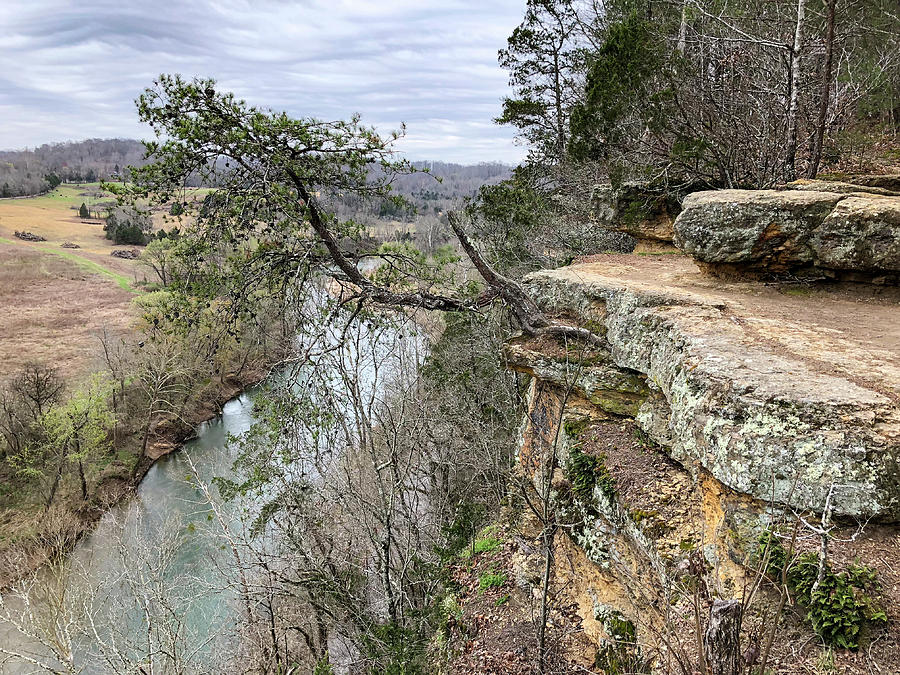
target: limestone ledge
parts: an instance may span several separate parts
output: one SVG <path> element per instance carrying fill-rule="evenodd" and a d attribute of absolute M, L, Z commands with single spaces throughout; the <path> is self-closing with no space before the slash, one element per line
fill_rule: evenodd
<path fill-rule="evenodd" d="M 619 391 L 640 398 L 640 403 L 618 414 L 634 414 L 638 424 L 678 462 L 696 474 L 699 466 L 736 492 L 801 509 L 823 509 L 829 490 L 835 490 L 835 515 L 900 520 L 900 412 L 896 397 L 837 374 L 825 373 L 791 354 L 782 354 L 748 340 L 744 319 L 731 314 L 718 296 L 603 275 L 586 266 L 534 273 L 526 280 L 530 291 L 545 310 L 578 316 L 606 334 L 608 361 L 589 366 L 577 386 L 588 399 L 595 392 Z M 556 383 L 561 378 L 559 357 L 543 357 L 512 342 L 508 353 L 513 366 Z M 646 390 L 639 394 L 637 383 L 642 380 Z"/>

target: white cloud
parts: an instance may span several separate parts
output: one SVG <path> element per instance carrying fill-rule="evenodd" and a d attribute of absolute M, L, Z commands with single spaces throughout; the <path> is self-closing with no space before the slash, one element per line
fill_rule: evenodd
<path fill-rule="evenodd" d="M 0 148 L 18 148 L 59 140 L 112 136 L 142 137 L 148 134 L 138 123 L 132 100 L 161 72 L 211 77 L 252 103 L 286 110 L 293 115 L 341 118 L 358 111 L 366 122 L 388 131 L 405 121 L 409 135 L 399 145 L 411 158 L 466 162 L 497 160 L 515 162 L 524 154 L 512 141 L 512 132 L 489 123 L 498 114 L 508 78 L 496 63 L 496 53 L 523 14 L 524 1 L 294 0 L 198 0 L 188 3 L 171 0 L 4 0 L 0 31 L 6 37 L 0 51 Z"/>

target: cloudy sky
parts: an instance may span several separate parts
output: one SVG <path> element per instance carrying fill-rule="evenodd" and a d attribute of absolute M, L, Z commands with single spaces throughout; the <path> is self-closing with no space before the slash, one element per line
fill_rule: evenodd
<path fill-rule="evenodd" d="M 137 121 L 133 100 L 160 72 L 213 77 L 247 101 L 300 115 L 339 119 L 359 111 L 365 121 L 387 131 L 406 121 L 408 133 L 400 148 L 412 159 L 437 159 L 469 163 L 496 160 L 516 162 L 524 151 L 512 142 L 512 133 L 491 123 L 507 90 L 507 76 L 497 65 L 497 51 L 523 15 L 525 0 L 1 0 L 0 27 L 0 149 L 16 149 L 56 141 L 97 137 L 145 137 L 147 132 Z"/>

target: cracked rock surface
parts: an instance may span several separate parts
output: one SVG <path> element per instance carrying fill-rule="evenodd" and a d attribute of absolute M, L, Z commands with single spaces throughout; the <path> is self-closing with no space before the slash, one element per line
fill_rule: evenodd
<path fill-rule="evenodd" d="M 527 281 L 531 293 L 547 311 L 574 316 L 606 336 L 609 364 L 597 363 L 585 388 L 606 389 L 611 365 L 641 378 L 648 389 L 635 413 L 638 423 L 685 468 L 702 466 L 725 485 L 758 499 L 776 501 L 798 509 L 822 509 L 829 491 L 834 489 L 836 515 L 900 519 L 900 289 L 846 284 L 825 289 L 802 287 L 781 288 L 705 277 L 687 256 L 599 255 L 582 264 L 531 275 Z M 838 194 L 797 200 L 802 209 L 826 206 L 829 211 L 842 199 Z M 555 366 L 546 359 L 531 365 L 539 376 Z M 519 353 L 520 366 L 527 366 L 528 354 Z"/>

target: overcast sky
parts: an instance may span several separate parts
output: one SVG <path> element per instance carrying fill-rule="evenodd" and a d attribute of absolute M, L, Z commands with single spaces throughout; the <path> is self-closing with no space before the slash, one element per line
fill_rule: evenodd
<path fill-rule="evenodd" d="M 55 141 L 102 137 L 146 137 L 148 131 L 138 123 L 133 100 L 160 72 L 213 77 L 247 101 L 300 115 L 342 119 L 355 112 L 385 131 L 407 124 L 407 136 L 400 146 L 411 159 L 435 159 L 468 163 L 495 160 L 516 163 L 524 151 L 512 143 L 512 132 L 491 123 L 507 90 L 507 75 L 497 66 L 497 51 L 525 12 L 522 0 L 1 0 L 0 21 L 0 149 L 17 149 Z"/>

